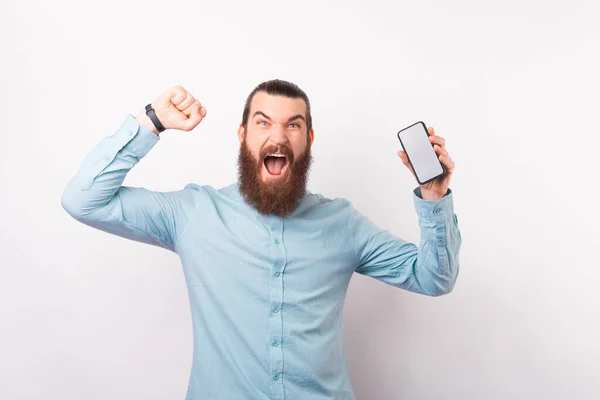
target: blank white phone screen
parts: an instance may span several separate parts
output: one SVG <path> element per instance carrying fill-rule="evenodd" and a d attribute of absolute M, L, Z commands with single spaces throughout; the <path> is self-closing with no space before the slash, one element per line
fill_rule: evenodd
<path fill-rule="evenodd" d="M 428 139 L 428 135 L 424 127 L 421 123 L 417 123 L 409 127 L 399 133 L 399 137 L 411 162 L 419 181 L 423 182 L 441 174 L 443 171 L 437 155 L 433 149 L 432 143 Z"/>

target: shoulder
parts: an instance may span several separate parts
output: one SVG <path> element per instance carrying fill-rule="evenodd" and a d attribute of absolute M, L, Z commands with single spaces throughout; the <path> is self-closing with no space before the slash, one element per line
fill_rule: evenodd
<path fill-rule="evenodd" d="M 226 193 L 223 189 L 218 189 L 210 185 L 202 185 L 191 182 L 185 185 L 184 188 L 177 192 L 177 197 L 182 208 L 186 209 L 191 216 L 193 214 L 205 217 L 207 214 L 212 212 L 222 204 L 228 201 L 228 197 Z"/>
<path fill-rule="evenodd" d="M 309 191 L 306 198 L 313 199 L 315 203 L 344 208 L 353 208 L 352 203 L 348 199 L 341 197 L 330 197 L 318 192 L 317 193 L 313 193 Z"/>
<path fill-rule="evenodd" d="M 185 185 L 184 190 L 200 194 L 213 195 L 224 194 L 232 187 L 230 186 L 221 189 L 217 189 L 210 185 L 200 185 L 196 183 L 189 183 Z"/>
<path fill-rule="evenodd" d="M 207 196 L 209 191 L 210 186 L 195 184 L 197 183 L 189 183 L 184 186 L 184 187 L 182 191 L 183 192 L 187 195 L 194 198 L 199 198 Z"/>
<path fill-rule="evenodd" d="M 214 203 L 229 202 L 229 201 L 242 202 L 242 197 L 239 192 L 237 184 L 234 183 L 221 188 L 217 188 L 211 185 L 201 185 L 194 183 L 188 183 L 183 190 L 191 194 L 196 199 L 202 199 L 206 201 Z"/>
<path fill-rule="evenodd" d="M 343 215 L 352 216 L 355 211 L 353 205 L 348 199 L 341 197 L 329 197 L 321 193 L 316 193 L 308 192 L 305 201 L 307 205 L 306 208 L 314 212 L 319 212 L 329 214 Z"/>

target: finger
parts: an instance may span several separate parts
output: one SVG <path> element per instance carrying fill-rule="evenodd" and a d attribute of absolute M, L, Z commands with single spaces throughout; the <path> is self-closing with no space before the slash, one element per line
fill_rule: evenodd
<path fill-rule="evenodd" d="M 436 136 L 430 136 L 429 139 L 430 142 L 436 144 L 440 145 L 442 147 L 446 146 L 445 145 L 445 140 L 443 137 L 435 135 Z"/>
<path fill-rule="evenodd" d="M 435 129 L 432 127 L 428 127 L 428 131 L 430 135 L 435 136 Z"/>
<path fill-rule="evenodd" d="M 173 88 L 172 87 L 170 101 L 173 105 L 177 106 L 186 99 L 187 95 L 187 91 L 182 87 L 181 86 L 177 86 Z"/>
<path fill-rule="evenodd" d="M 186 95 L 185 99 L 179 104 L 175 106 L 181 111 L 183 111 L 194 104 L 197 100 L 188 92 L 186 90 Z"/>
<path fill-rule="evenodd" d="M 449 157 L 451 156 L 440 156 L 439 159 L 441 163 L 445 166 L 448 173 L 452 173 L 454 171 L 455 165 L 454 161 Z"/>
<path fill-rule="evenodd" d="M 184 121 L 182 125 L 181 130 L 186 131 L 190 131 L 196 127 L 202 120 L 203 118 L 198 108 L 196 108 L 189 117 L 189 118 Z"/>
<path fill-rule="evenodd" d="M 189 117 L 196 108 L 199 109 L 202 107 L 199 101 L 195 100 L 194 102 L 181 112 L 185 115 Z"/>
<path fill-rule="evenodd" d="M 446 156 L 448 155 L 448 151 L 444 148 L 437 144 L 434 145 L 434 150 L 438 155 L 442 155 Z"/>

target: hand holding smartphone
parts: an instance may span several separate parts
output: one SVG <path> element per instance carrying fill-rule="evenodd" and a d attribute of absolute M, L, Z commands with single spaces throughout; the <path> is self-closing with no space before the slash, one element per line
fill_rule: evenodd
<path fill-rule="evenodd" d="M 418 183 L 422 185 L 444 174 L 446 170 L 439 160 L 437 153 L 434 150 L 433 144 L 429 140 L 430 135 L 423 121 L 419 121 L 399 131 L 397 135 L 405 153 L 406 153 L 410 164 L 415 174 Z"/>

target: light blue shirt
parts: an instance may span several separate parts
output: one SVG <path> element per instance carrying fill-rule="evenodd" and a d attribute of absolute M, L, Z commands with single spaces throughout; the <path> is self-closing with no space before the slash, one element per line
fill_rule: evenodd
<path fill-rule="evenodd" d="M 133 115 L 128 115 L 116 133 L 105 138 L 89 153 L 63 192 L 62 205 L 71 216 L 85 224 L 116 235 L 168 249 L 179 255 L 188 289 L 193 321 L 193 361 L 186 400 L 284 399 L 289 400 L 354 399 L 344 353 L 342 321 L 343 307 L 350 280 L 354 272 L 369 276 L 396 287 L 431 296 L 447 295 L 452 289 L 458 276 L 461 239 L 451 191 L 437 202 L 420 199 L 417 188 L 413 193 L 421 234 L 420 245 L 408 242 L 378 227 L 343 198 L 332 199 L 308 191 L 293 214 L 285 218 L 261 215 L 244 201 L 236 183 L 218 190 L 206 185 L 189 184 L 179 191 L 159 192 L 142 188 L 121 186 L 126 174 L 159 140 L 159 136 L 139 125 Z"/>

